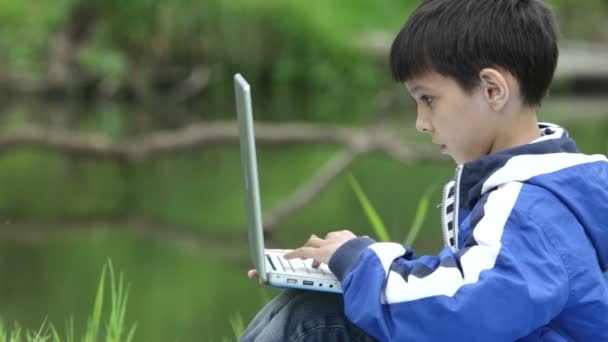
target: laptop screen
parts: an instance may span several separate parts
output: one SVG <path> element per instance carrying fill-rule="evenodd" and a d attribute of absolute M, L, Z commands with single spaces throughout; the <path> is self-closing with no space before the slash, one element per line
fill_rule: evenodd
<path fill-rule="evenodd" d="M 255 267 L 259 274 L 261 280 L 267 283 L 264 256 L 263 227 L 262 223 L 261 202 L 259 192 L 257 164 L 253 118 L 250 86 L 240 74 L 236 74 L 234 78 L 236 105 L 239 127 L 239 136 L 241 160 L 245 191 L 245 202 L 248 231 L 249 249 L 251 258 Z"/>

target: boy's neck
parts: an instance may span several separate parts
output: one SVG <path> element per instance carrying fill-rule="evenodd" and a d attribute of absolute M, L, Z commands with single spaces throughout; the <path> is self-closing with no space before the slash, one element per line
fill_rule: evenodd
<path fill-rule="evenodd" d="M 511 148 L 527 144 L 539 138 L 540 134 L 538 126 L 537 112 L 535 108 L 525 107 L 521 107 L 517 110 L 503 116 L 502 124 L 500 125 L 501 129 L 497 133 L 496 138 L 490 152 L 490 154 Z"/>

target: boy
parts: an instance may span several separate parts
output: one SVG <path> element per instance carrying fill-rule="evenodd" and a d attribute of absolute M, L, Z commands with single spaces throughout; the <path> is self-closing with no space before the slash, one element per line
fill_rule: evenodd
<path fill-rule="evenodd" d="M 403 82 L 418 104 L 416 129 L 430 135 L 435 143 L 458 164 L 454 178 L 445 188 L 442 211 L 446 247 L 436 256 L 416 257 L 412 249 L 393 243 L 378 243 L 367 237 L 357 237 L 348 231 L 334 232 L 322 238 L 313 235 L 304 246 L 288 254 L 288 258 L 313 258 L 316 264 L 326 262 L 343 284 L 343 297 L 302 291 L 285 291 L 260 312 L 243 336 L 241 341 L 317 341 L 321 340 L 388 341 L 608 341 L 608 287 L 602 273 L 608 268 L 608 162 L 604 156 L 580 154 L 564 129 L 550 124 L 537 124 L 537 111 L 552 79 L 558 58 L 556 21 L 550 9 L 538 0 L 426 0 L 417 8 L 394 41 L 391 51 L 391 67 L 396 80 Z"/>

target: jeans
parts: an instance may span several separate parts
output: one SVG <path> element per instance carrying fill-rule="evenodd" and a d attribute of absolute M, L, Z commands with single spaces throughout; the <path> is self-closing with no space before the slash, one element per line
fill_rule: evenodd
<path fill-rule="evenodd" d="M 290 341 L 295 342 L 318 341 L 345 341 L 366 342 L 377 341 L 349 321 L 344 314 L 344 305 L 342 295 L 302 290 L 284 290 L 261 310 L 252 321 L 239 340 L 245 342 L 253 341 L 257 342 Z"/>

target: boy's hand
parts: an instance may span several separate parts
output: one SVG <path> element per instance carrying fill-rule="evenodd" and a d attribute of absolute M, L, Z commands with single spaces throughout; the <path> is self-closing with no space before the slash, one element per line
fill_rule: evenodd
<path fill-rule="evenodd" d="M 247 274 L 250 279 L 254 279 L 259 277 L 257 270 L 253 269 L 250 269 Z M 259 282 L 261 285 L 265 285 L 264 284 L 260 278 Z"/>
<path fill-rule="evenodd" d="M 325 239 L 322 239 L 313 234 L 303 247 L 297 249 L 285 254 L 284 257 L 287 259 L 293 259 L 298 258 L 305 259 L 312 258 L 313 262 L 312 266 L 316 268 L 322 263 L 328 264 L 330 259 L 338 248 L 348 241 L 358 237 L 348 230 L 343 230 L 336 232 L 331 232 L 326 235 Z M 250 269 L 247 274 L 249 278 L 254 279 L 260 277 L 256 269 Z M 264 284 L 263 283 L 260 279 L 260 284 Z"/>
<path fill-rule="evenodd" d="M 343 230 L 336 232 L 331 232 L 326 235 L 325 239 L 320 238 L 315 235 L 311 236 L 304 246 L 284 255 L 285 259 L 291 259 L 298 258 L 305 259 L 312 258 L 313 262 L 312 266 L 316 268 L 322 263 L 328 264 L 330 259 L 338 248 L 348 241 L 358 237 L 348 230 Z"/>

